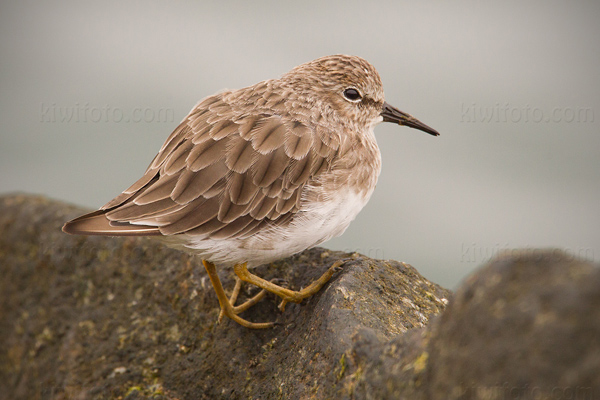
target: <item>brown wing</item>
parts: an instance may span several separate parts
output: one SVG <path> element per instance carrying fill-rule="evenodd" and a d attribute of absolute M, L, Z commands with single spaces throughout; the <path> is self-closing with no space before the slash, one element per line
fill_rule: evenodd
<path fill-rule="evenodd" d="M 249 235 L 266 224 L 285 223 L 298 211 L 303 187 L 313 178 L 327 169 L 338 147 L 328 139 L 326 144 L 312 129 L 296 121 L 288 121 L 273 113 L 254 115 L 237 114 L 221 95 L 214 95 L 200 103 L 169 137 L 141 179 L 95 213 L 89 214 L 95 220 L 86 227 L 86 215 L 65 225 L 64 231 L 71 233 L 122 235 L 142 235 L 155 234 L 172 235 L 181 233 L 206 234 L 215 239 Z M 104 226 L 99 222 L 103 215 L 105 219 Z"/>

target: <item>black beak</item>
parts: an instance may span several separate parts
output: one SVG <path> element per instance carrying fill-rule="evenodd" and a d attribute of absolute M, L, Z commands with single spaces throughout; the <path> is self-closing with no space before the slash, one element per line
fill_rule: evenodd
<path fill-rule="evenodd" d="M 386 102 L 384 102 L 383 109 L 381 114 L 384 122 L 391 122 L 410 127 L 423 131 L 435 136 L 439 136 L 438 132 L 432 128 L 426 125 L 410 115 L 399 110 Z"/>

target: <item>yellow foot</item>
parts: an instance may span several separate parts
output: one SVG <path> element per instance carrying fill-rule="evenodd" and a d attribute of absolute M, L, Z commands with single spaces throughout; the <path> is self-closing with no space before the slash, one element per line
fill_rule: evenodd
<path fill-rule="evenodd" d="M 270 328 L 275 325 L 273 322 L 259 323 L 250 322 L 238 316 L 237 314 L 245 310 L 257 302 L 264 297 L 265 293 L 261 292 L 238 307 L 234 307 L 226 295 L 216 271 L 215 265 L 203 259 L 203 263 L 215 290 L 218 299 L 221 307 L 221 312 L 219 318 L 219 322 L 222 318 L 222 315 L 224 315 L 245 327 L 252 329 L 261 329 Z M 241 284 L 236 281 L 236 287 L 231 297 L 236 300 L 240 290 Z"/>
<path fill-rule="evenodd" d="M 230 298 L 228 298 L 224 290 L 217 274 L 215 265 L 207 260 L 202 260 L 218 298 L 221 309 L 218 319 L 219 324 L 225 315 L 246 328 L 259 329 L 270 328 L 274 326 L 275 322 L 257 323 L 250 322 L 238 316 L 238 314 L 246 310 L 257 303 L 265 296 L 267 291 L 275 294 L 281 298 L 282 300 L 278 307 L 283 312 L 288 302 L 300 303 L 302 300 L 315 294 L 330 280 L 334 273 L 340 270 L 347 260 L 338 260 L 320 277 L 314 281 L 307 287 L 299 291 L 295 291 L 279 286 L 272 282 L 263 279 L 249 272 L 246 263 L 234 265 L 234 270 L 237 276 L 234 289 Z M 262 289 L 259 293 L 238 306 L 234 306 L 241 289 L 242 281 L 250 283 Z"/>
<path fill-rule="evenodd" d="M 284 288 L 250 273 L 247 268 L 246 263 L 234 265 L 234 271 L 240 280 L 253 284 L 280 297 L 282 301 L 278 307 L 283 312 L 288 302 L 300 303 L 304 299 L 313 295 L 319 291 L 331 278 L 335 272 L 339 271 L 347 260 L 338 260 L 320 277 L 314 281 L 307 287 L 299 291 L 295 291 Z"/>
<path fill-rule="evenodd" d="M 236 276 L 236 282 L 231 296 L 229 299 L 229 303 L 233 306 L 233 311 L 236 315 L 246 310 L 256 304 L 265 297 L 267 292 L 263 289 L 257 294 L 243 303 L 237 306 L 234 306 L 237 300 L 237 298 L 241 289 L 242 281 Z M 222 320 L 223 316 L 225 316 L 225 310 L 221 309 L 218 319 L 219 324 Z"/>

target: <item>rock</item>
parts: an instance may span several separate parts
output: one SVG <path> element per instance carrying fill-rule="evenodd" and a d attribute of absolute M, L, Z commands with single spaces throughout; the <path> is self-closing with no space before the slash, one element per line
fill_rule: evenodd
<path fill-rule="evenodd" d="M 436 399 L 600 399 L 600 268 L 561 251 L 528 249 L 510 252 L 497 258 L 468 278 L 456 294 L 451 304 L 437 321 L 429 326 L 432 332 L 428 348 L 429 360 L 424 379 L 427 383 L 427 398 Z"/>
<path fill-rule="evenodd" d="M 374 259 L 315 248 L 282 261 L 257 268 L 255 272 L 266 279 L 281 278 L 296 290 L 320 276 L 336 259 L 354 257 L 318 294 L 298 305 L 290 303 L 283 314 L 276 309 L 277 299 L 271 295 L 242 315 L 253 322 L 277 320 L 281 324 L 270 330 L 248 330 L 227 319 L 217 325 L 218 302 L 199 259 L 168 248 L 157 239 L 68 236 L 59 230 L 65 221 L 87 211 L 41 197 L 14 194 L 0 199 L 0 399 L 212 399 L 216 398 L 289 399 L 596 399 L 600 398 L 600 267 L 554 249 L 515 251 L 496 258 L 470 276 L 454 294 L 424 279 L 409 264 Z M 225 288 L 233 288 L 232 271 L 219 271 Z M 245 296 L 254 294 L 245 286 Z"/>
<path fill-rule="evenodd" d="M 356 334 L 352 352 L 358 371 L 349 382 L 352 387 L 352 399 L 409 399 L 413 400 L 486 399 L 600 399 L 600 268 L 561 251 L 529 249 L 511 252 L 492 261 L 468 278 L 453 297 L 448 307 L 423 328 L 416 328 L 388 340 L 382 340 L 369 332 Z"/>
<path fill-rule="evenodd" d="M 249 320 L 259 322 L 277 319 L 281 325 L 269 330 L 248 330 L 227 319 L 217 325 L 218 302 L 199 259 L 166 247 L 155 238 L 115 238 L 65 235 L 60 229 L 64 222 L 87 211 L 41 197 L 22 195 L 0 197 L 0 294 L 0 393 L 10 399 L 117 398 L 130 399 L 295 398 L 347 398 L 359 396 L 366 365 L 386 356 L 381 350 L 390 340 L 403 341 L 406 333 L 426 326 L 429 319 L 445 307 L 450 292 L 426 280 L 412 266 L 394 261 L 373 260 L 356 254 L 321 292 L 300 304 L 289 304 L 283 314 L 276 309 L 277 299 L 271 295 L 242 315 Z M 352 255 L 315 248 L 274 264 L 260 267 L 254 272 L 268 279 L 283 278 L 294 290 L 304 286 L 324 272 L 334 261 Z M 226 288 L 233 288 L 232 271 L 223 270 L 219 273 Z M 415 353 L 410 341 L 407 353 Z"/>

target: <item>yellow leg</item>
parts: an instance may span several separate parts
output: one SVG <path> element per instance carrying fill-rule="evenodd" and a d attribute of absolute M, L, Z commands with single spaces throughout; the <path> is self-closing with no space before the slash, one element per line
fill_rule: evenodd
<path fill-rule="evenodd" d="M 234 313 L 238 314 L 246 310 L 257 303 L 264 298 L 267 292 L 263 289 L 257 294 L 240 305 L 233 307 Z M 229 299 L 230 304 L 233 306 L 237 300 L 237 298 L 241 289 L 242 281 L 236 276 L 236 282 L 231 296 Z M 219 324 L 221 322 L 224 315 L 224 309 L 221 309 L 218 319 Z"/>
<path fill-rule="evenodd" d="M 218 276 L 215 265 L 209 261 L 203 260 L 203 264 L 207 272 L 215 291 L 221 307 L 221 312 L 226 316 L 245 327 L 253 329 L 259 329 L 270 328 L 274 326 L 274 322 L 260 323 L 253 323 L 243 319 L 237 315 L 236 310 L 231 303 L 223 289 L 222 285 Z M 238 309 L 244 307 L 244 310 L 256 303 L 259 299 L 246 307 L 246 303 L 253 301 L 257 297 L 262 295 L 261 299 L 264 295 L 262 292 L 238 307 Z M 236 292 L 234 288 L 234 292 L 236 299 L 239 292 L 239 287 Z"/>
<path fill-rule="evenodd" d="M 333 275 L 346 262 L 342 260 L 338 260 L 320 277 L 314 281 L 307 287 L 298 291 L 294 291 L 284 288 L 250 273 L 247 268 L 247 263 L 237 264 L 234 266 L 234 270 L 237 276 L 243 281 L 253 284 L 282 298 L 282 301 L 278 307 L 283 312 L 285 308 L 285 305 L 289 302 L 299 303 L 304 299 L 313 295 L 319 291 L 330 279 Z"/>

